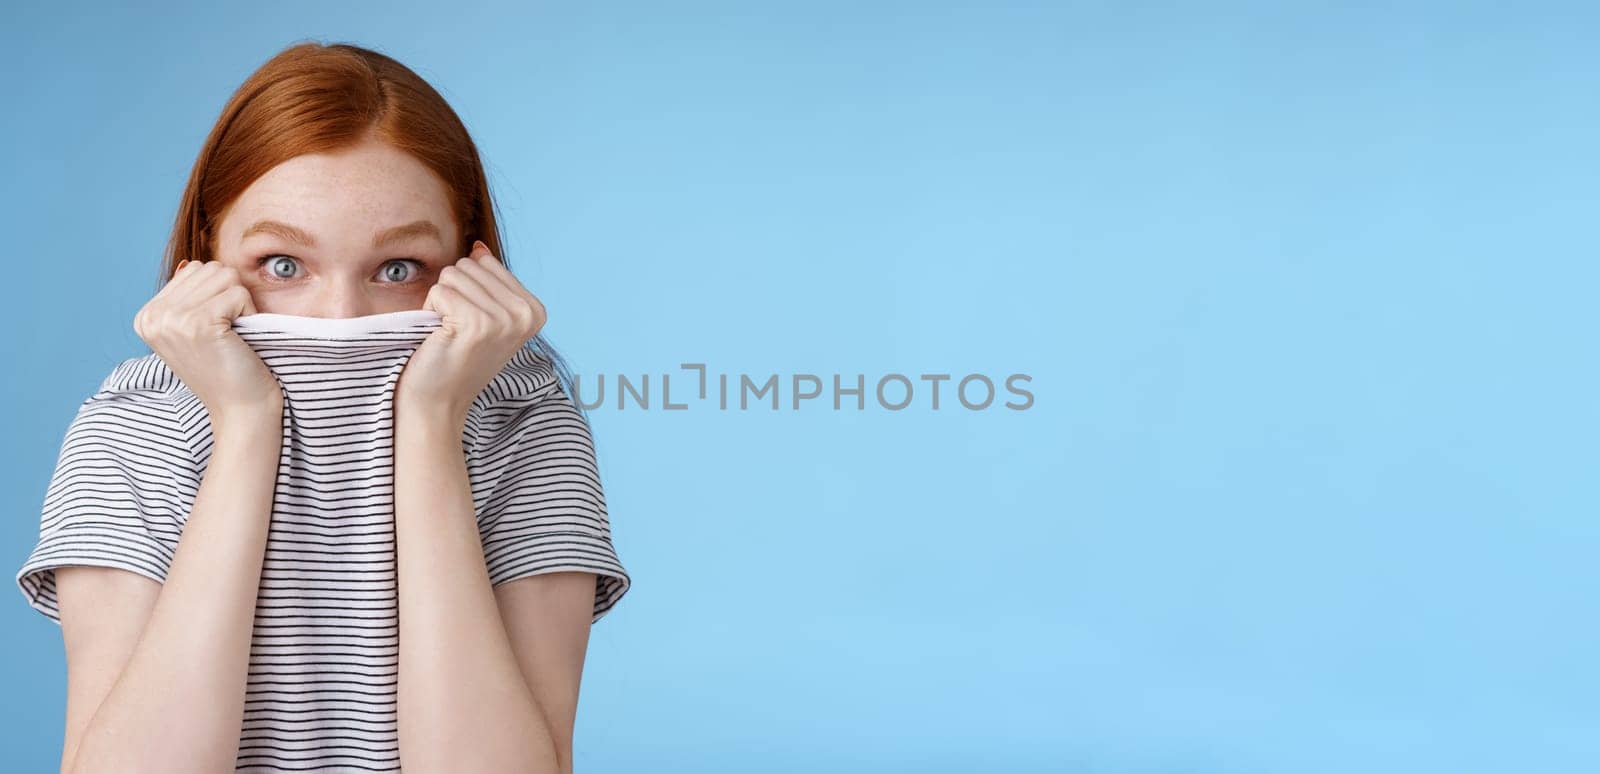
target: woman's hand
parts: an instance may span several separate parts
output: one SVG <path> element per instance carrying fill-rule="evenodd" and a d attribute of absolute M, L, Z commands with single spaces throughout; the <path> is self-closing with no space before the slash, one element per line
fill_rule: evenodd
<path fill-rule="evenodd" d="M 244 287 L 236 269 L 216 261 L 191 262 L 186 260 L 155 296 L 141 308 L 134 318 L 134 329 L 171 370 L 202 400 L 213 420 L 239 412 L 282 412 L 282 387 L 254 350 L 231 329 L 234 317 L 257 312 L 248 289 Z"/>
<path fill-rule="evenodd" d="M 419 408 L 442 413 L 458 426 L 464 424 L 470 405 L 522 346 L 542 329 L 548 316 L 542 303 L 479 241 L 468 256 L 441 270 L 439 279 L 428 292 L 423 308 L 441 314 L 441 327 L 427 336 L 404 366 L 397 389 L 396 403 Z"/>

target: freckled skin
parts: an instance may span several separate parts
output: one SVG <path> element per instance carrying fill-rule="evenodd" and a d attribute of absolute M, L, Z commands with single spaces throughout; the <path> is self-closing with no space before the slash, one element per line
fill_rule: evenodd
<path fill-rule="evenodd" d="M 328 318 L 344 318 L 421 308 L 441 269 L 456 262 L 461 230 L 454 219 L 444 183 L 417 159 L 374 138 L 335 154 L 307 154 L 284 161 L 253 182 L 224 213 L 219 225 L 214 258 L 237 270 L 258 311 Z M 444 240 L 419 235 L 375 249 L 372 243 L 377 232 L 423 219 L 437 225 Z M 240 241 L 245 229 L 262 219 L 280 221 L 305 231 L 316 244 L 310 247 L 275 234 L 256 233 Z"/>

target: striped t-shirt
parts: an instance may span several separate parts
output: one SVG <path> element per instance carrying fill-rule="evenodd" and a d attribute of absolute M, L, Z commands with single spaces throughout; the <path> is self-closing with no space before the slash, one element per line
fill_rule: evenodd
<path fill-rule="evenodd" d="M 397 722 L 398 632 L 393 485 L 393 396 L 403 366 L 425 337 L 441 324 L 437 312 L 409 310 L 352 318 L 317 318 L 265 313 L 236 317 L 233 328 L 261 357 L 284 389 L 283 436 L 253 630 L 237 771 L 326 770 L 399 771 Z M 115 566 L 163 582 L 211 455 L 212 435 L 207 409 L 155 353 L 123 360 L 80 407 L 65 436 L 43 505 L 39 541 L 16 576 L 29 605 L 60 623 L 53 568 L 70 565 Z M 461 439 L 491 584 L 542 573 L 585 570 L 597 575 L 592 621 L 597 621 L 617 603 L 631 584 L 613 546 L 590 430 L 547 359 L 525 345 L 471 404 Z"/>

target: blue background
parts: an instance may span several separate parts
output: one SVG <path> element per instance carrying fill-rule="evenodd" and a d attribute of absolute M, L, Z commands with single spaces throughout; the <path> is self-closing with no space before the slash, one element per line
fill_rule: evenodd
<path fill-rule="evenodd" d="M 9 6 L 0 26 L 8 308 L 3 540 L 14 571 L 33 544 L 44 491 L 67 421 L 118 360 L 142 352 L 130 320 L 150 295 L 179 194 L 205 134 L 232 90 L 270 55 L 297 40 L 352 41 L 396 55 L 449 98 L 479 141 L 505 221 L 508 263 L 551 310 L 547 334 L 583 377 L 677 373 L 685 361 L 734 375 L 938 373 L 1031 374 L 1032 408 L 967 411 L 942 394 L 941 407 L 831 411 L 831 394 L 800 409 L 593 410 L 616 544 L 635 586 L 592 633 L 575 744 L 578 771 L 1568 772 L 1600 768 L 1600 652 L 1594 331 L 1600 71 L 1593 7 L 1436 3 L 807 3 L 169 4 L 158 12 L 113 7 Z M 60 749 L 65 675 L 58 629 L 13 592 L 5 616 L 2 742 L 12 769 L 53 772 Z"/>

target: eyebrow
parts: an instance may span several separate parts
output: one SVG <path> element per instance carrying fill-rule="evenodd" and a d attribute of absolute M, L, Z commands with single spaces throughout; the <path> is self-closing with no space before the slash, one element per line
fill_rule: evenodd
<path fill-rule="evenodd" d="M 418 220 L 411 223 L 391 228 L 380 233 L 374 238 L 373 247 L 379 248 L 391 243 L 419 237 L 430 237 L 443 244 L 441 230 L 429 220 Z M 289 224 L 273 220 L 260 220 L 243 231 L 241 241 L 255 234 L 269 234 L 310 247 L 316 247 L 315 240 L 305 231 Z"/>

